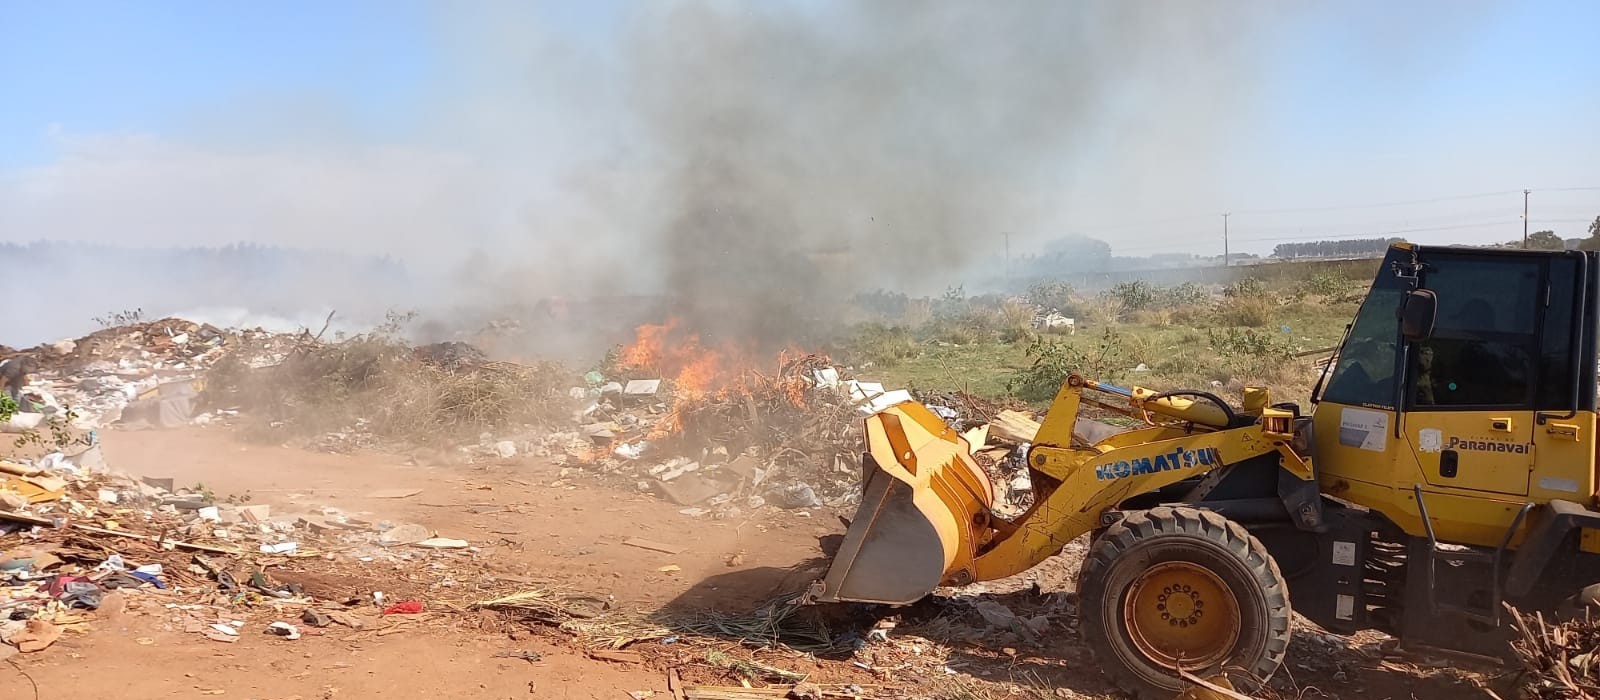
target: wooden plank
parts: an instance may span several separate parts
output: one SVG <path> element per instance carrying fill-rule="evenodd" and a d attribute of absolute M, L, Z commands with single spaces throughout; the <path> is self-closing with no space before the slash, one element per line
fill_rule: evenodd
<path fill-rule="evenodd" d="M 240 550 L 216 547 L 174 540 L 170 540 L 118 530 L 114 530 L 94 527 L 74 523 L 69 526 L 75 529 L 97 534 L 128 538 L 162 544 L 169 544 L 177 548 L 219 554 L 235 556 L 242 554 Z"/>
<path fill-rule="evenodd" d="M 675 555 L 681 553 L 687 549 L 681 546 L 634 537 L 623 540 L 624 545 L 632 546 L 649 550 L 661 552 Z"/>
<path fill-rule="evenodd" d="M 671 668 L 668 673 L 668 688 L 674 700 L 686 700 L 686 696 L 684 692 L 681 676 L 677 668 Z"/>
<path fill-rule="evenodd" d="M 598 660 L 621 663 L 642 663 L 643 659 L 637 652 L 596 649 L 587 651 L 588 657 Z"/>
<path fill-rule="evenodd" d="M 1040 423 L 1026 415 L 1012 410 L 1003 410 L 989 424 L 989 437 L 1002 442 L 1013 444 L 1032 442 L 1040 428 Z"/>
<path fill-rule="evenodd" d="M 34 525 L 44 526 L 48 527 L 54 525 L 53 521 L 43 518 L 7 511 L 0 511 L 0 520 L 6 520 Z"/>

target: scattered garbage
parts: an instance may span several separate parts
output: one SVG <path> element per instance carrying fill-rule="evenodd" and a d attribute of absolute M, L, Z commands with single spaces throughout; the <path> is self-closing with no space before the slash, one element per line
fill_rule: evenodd
<path fill-rule="evenodd" d="M 288 640 L 297 640 L 301 638 L 300 630 L 293 625 L 283 622 L 274 622 L 266 627 L 265 632 L 267 634 L 284 638 Z"/>
<path fill-rule="evenodd" d="M 383 615 L 408 614 L 418 614 L 424 611 L 424 604 L 418 601 L 404 601 L 385 608 L 382 612 Z"/>

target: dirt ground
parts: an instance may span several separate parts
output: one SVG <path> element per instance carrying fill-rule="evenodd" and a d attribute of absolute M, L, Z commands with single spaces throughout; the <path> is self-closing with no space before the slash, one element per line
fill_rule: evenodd
<path fill-rule="evenodd" d="M 102 433 L 105 458 L 116 469 L 140 476 L 171 477 L 180 485 L 202 484 L 219 497 L 249 495 L 251 502 L 272 504 L 274 512 L 310 512 L 327 505 L 375 521 L 414 522 L 477 545 L 490 564 L 478 578 L 418 591 L 414 581 L 357 580 L 312 572 L 300 582 L 319 597 L 405 590 L 426 599 L 472 600 L 476 591 L 515 589 L 518 585 L 554 585 L 611 598 L 614 608 L 649 614 L 668 607 L 747 611 L 794 584 L 790 566 L 822 555 L 819 539 L 843 531 L 835 512 L 775 511 L 739 521 L 685 516 L 675 506 L 652 496 L 604 486 L 535 457 L 487 466 L 443 466 L 380 454 L 336 455 L 244 444 L 224 428 L 160 431 Z M 170 628 L 157 599 L 95 623 L 91 633 L 69 635 L 45 652 L 11 657 L 13 667 L 0 667 L 0 698 L 174 698 L 219 696 L 268 700 L 394 697 L 525 698 L 530 697 L 623 699 L 641 690 L 669 698 L 665 671 L 652 663 L 615 663 L 593 659 L 555 629 L 510 626 L 469 613 L 437 613 L 381 633 L 340 628 L 308 629 L 300 641 L 248 633 L 231 645 Z M 1486 674 L 1459 671 L 1460 663 L 1419 657 L 1399 662 L 1360 654 L 1344 640 L 1300 633 L 1280 682 L 1286 697 L 1456 698 L 1485 696 L 1474 686 Z M 951 650 L 947 673 L 984 691 L 964 697 L 1007 697 L 1022 683 L 1043 697 L 1100 696 L 1110 689 L 1066 621 L 1031 643 L 996 649 L 947 628 L 920 630 Z M 875 656 L 869 646 L 854 659 L 826 660 L 793 656 L 786 667 L 832 682 L 899 685 L 918 698 L 944 694 L 942 680 L 869 672 L 854 663 Z M 1068 591 L 1075 563 L 1072 550 L 1021 580 L 995 583 L 973 592 L 1001 600 L 1039 594 L 1026 590 Z M 675 556 L 622 544 L 630 536 L 679 545 L 685 550 Z M 422 489 L 406 498 L 373 498 L 379 489 Z M 536 651 L 537 662 L 494 655 L 515 651 Z M 701 681 L 737 684 L 711 674 Z"/>

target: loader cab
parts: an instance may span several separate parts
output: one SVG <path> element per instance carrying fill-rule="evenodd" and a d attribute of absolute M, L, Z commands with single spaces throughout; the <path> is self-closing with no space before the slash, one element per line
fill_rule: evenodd
<path fill-rule="evenodd" d="M 1498 541 L 1522 504 L 1561 499 L 1590 503 L 1595 490 L 1596 258 L 1590 253 L 1399 245 L 1389 250 L 1337 356 L 1315 412 L 1315 463 L 1326 492 L 1377 510 L 1415 536 L 1423 531 L 1413 492 L 1420 486 L 1441 540 L 1490 545 Z"/>

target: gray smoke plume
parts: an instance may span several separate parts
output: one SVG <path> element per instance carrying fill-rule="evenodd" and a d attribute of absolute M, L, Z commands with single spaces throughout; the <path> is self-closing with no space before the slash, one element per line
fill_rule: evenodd
<path fill-rule="evenodd" d="M 696 332 L 783 343 L 803 337 L 808 320 L 828 316 L 852 291 L 885 288 L 928 294 L 970 280 L 999 277 L 1003 233 L 1019 247 L 1067 234 L 1068 223 L 1216 206 L 1219 154 L 1248 128 L 1272 30 L 1283 29 L 1281 11 L 1247 3 L 1123 2 L 921 2 L 879 0 L 835 3 L 640 3 L 625 20 L 584 41 L 561 35 L 524 2 L 438 9 L 439 84 L 421 87 L 415 113 L 398 134 L 355 133 L 336 102 L 309 107 L 256 102 L 201 110 L 194 133 L 62 134 L 59 161 L 0 174 L 0 235 L 6 240 L 76 240 L 144 247 L 182 247 L 239 241 L 394 258 L 406 263 L 408 295 L 395 306 L 420 307 L 438 338 L 523 310 L 531 317 L 523 354 L 580 354 L 626 339 L 632 324 L 676 313 Z M 144 270 L 74 281 L 84 295 L 103 294 L 105 310 L 142 305 L 153 316 L 185 310 L 164 300 L 189 288 L 198 270 Z M 284 317 L 374 301 L 366 281 L 331 277 L 327 286 L 286 275 L 250 288 L 290 285 L 315 309 L 278 309 Z M 40 305 L 37 334 L 91 331 L 82 309 L 64 315 Z M 567 301 L 627 297 L 626 314 L 600 303 L 572 311 Z M 206 301 L 249 308 L 261 302 L 241 291 L 238 298 Z M 637 300 L 665 293 L 670 309 Z M 13 344 L 48 340 L 31 332 Z"/>
<path fill-rule="evenodd" d="M 652 155 L 664 168 L 655 202 L 662 207 L 646 233 L 659 247 L 666 289 L 694 329 L 788 341 L 807 321 L 853 290 L 890 288 L 936 293 L 974 263 L 998 261 L 1003 232 L 1037 232 L 1059 218 L 1060 195 L 1094 173 L 1080 168 L 1092 145 L 1139 137 L 1168 143 L 1175 135 L 1194 145 L 1169 150 L 1173 162 L 1204 156 L 1209 116 L 1194 105 L 1248 94 L 1236 51 L 1219 40 L 1253 24 L 1239 10 L 1213 4 L 1092 2 L 932 3 L 905 1 L 848 2 L 825 10 L 764 3 L 673 5 L 636 19 L 629 86 Z M 1142 166 L 1161 166 L 1140 154 Z"/>

